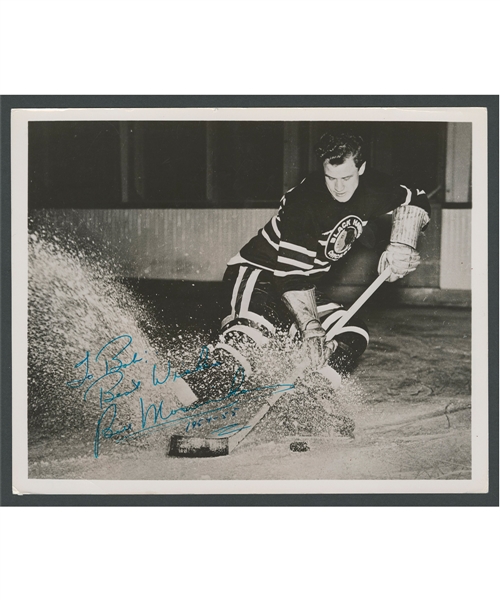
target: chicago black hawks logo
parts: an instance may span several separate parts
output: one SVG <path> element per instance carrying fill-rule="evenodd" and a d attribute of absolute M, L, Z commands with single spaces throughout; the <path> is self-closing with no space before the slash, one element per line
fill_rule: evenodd
<path fill-rule="evenodd" d="M 333 229 L 329 236 L 325 249 L 325 254 L 328 259 L 332 261 L 337 261 L 349 251 L 353 242 L 362 234 L 363 226 L 361 219 L 353 214 L 342 219 Z"/>

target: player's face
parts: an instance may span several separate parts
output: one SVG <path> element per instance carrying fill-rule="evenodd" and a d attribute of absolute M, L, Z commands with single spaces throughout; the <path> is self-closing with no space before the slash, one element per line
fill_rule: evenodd
<path fill-rule="evenodd" d="M 365 162 L 358 170 L 352 158 L 348 158 L 345 162 L 339 165 L 332 165 L 325 159 L 323 166 L 325 177 L 326 186 L 333 197 L 339 202 L 347 202 L 353 195 L 359 184 L 359 176 L 363 173 L 365 166 Z"/>

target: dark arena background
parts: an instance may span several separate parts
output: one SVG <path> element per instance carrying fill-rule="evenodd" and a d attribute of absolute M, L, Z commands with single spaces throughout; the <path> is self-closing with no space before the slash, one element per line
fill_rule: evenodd
<path fill-rule="evenodd" d="M 472 127 L 470 123 L 420 122 L 343 122 L 364 136 L 368 165 L 425 190 L 431 202 L 432 220 L 418 243 L 422 262 L 416 271 L 397 283 L 383 285 L 360 311 L 370 331 L 370 344 L 353 374 L 337 394 L 336 405 L 356 423 L 354 437 L 339 436 L 314 388 L 282 397 L 239 447 L 226 457 L 188 459 L 167 457 L 171 434 L 200 424 L 170 425 L 179 404 L 174 374 L 195 369 L 202 351 L 215 341 L 222 316 L 222 277 L 227 262 L 276 211 L 281 195 L 318 167 L 313 150 L 321 134 L 337 127 L 333 122 L 223 121 L 41 121 L 29 123 L 29 300 L 28 415 L 29 477 L 35 479 L 225 480 L 471 479 L 471 175 Z M 357 245 L 330 273 L 324 287 L 336 301 L 351 304 L 376 277 L 378 259 L 389 239 L 389 217 L 376 222 L 373 243 Z M 290 354 L 286 349 L 271 349 L 267 358 L 277 378 Z M 290 443 L 305 441 L 310 452 L 290 452 Z M 105 391 L 94 382 L 115 371 Z M 103 416 L 112 398 L 117 408 Z"/>

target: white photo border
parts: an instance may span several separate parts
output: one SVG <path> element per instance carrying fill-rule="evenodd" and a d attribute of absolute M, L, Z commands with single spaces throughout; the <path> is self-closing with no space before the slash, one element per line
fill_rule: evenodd
<path fill-rule="evenodd" d="M 72 108 L 57 109 L 15 108 L 11 112 L 12 254 L 12 344 L 13 494 L 136 495 L 291 494 L 486 494 L 489 488 L 488 443 L 488 349 L 484 341 L 488 339 L 488 239 L 484 232 L 488 229 L 488 115 L 485 107 L 395 107 L 389 105 L 385 107 L 308 107 L 270 108 L 266 107 L 216 108 Z M 28 194 L 28 122 L 40 120 L 47 121 L 85 120 L 102 121 L 181 120 L 185 121 L 236 120 L 273 120 L 296 121 L 312 120 L 381 121 L 422 121 L 471 122 L 473 126 L 472 178 L 474 198 L 472 212 L 472 475 L 471 480 L 451 481 L 354 480 L 338 481 L 135 481 L 101 480 L 36 480 L 28 478 L 27 429 L 27 302 L 28 261 L 27 252 Z"/>

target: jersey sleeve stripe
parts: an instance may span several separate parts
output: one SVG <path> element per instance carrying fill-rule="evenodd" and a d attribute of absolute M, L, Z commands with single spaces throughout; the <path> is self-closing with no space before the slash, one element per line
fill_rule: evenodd
<path fill-rule="evenodd" d="M 406 206 L 410 205 L 419 207 L 426 211 L 430 216 L 430 207 L 428 199 L 426 194 L 424 190 L 416 188 L 411 189 L 403 185 L 399 186 L 405 190 L 406 190 L 406 200 L 399 206 Z"/>
<path fill-rule="evenodd" d="M 278 256 L 281 256 L 293 260 L 298 261 L 308 266 L 308 268 L 312 267 L 314 263 L 314 257 L 308 256 L 301 252 L 296 251 L 287 249 L 280 245 L 279 252 Z"/>
<path fill-rule="evenodd" d="M 272 221 L 269 221 L 263 228 L 266 232 L 271 240 L 275 243 L 279 243 L 281 238 L 280 239 L 280 235 L 277 234 L 275 229 L 272 224 Z"/>
<path fill-rule="evenodd" d="M 412 198 L 412 194 L 410 189 L 403 185 L 401 185 L 399 186 L 407 191 L 406 198 L 402 205 L 403 206 L 405 206 L 409 204 Z"/>
<path fill-rule="evenodd" d="M 289 242 L 283 241 L 281 241 L 280 246 L 287 249 L 312 257 L 316 257 L 316 252 L 314 251 L 308 250 L 307 248 Z"/>
<path fill-rule="evenodd" d="M 263 228 L 262 231 L 262 235 L 266 240 L 275 250 L 279 250 L 279 244 L 272 241 L 270 237 L 265 228 Z"/>
<path fill-rule="evenodd" d="M 271 223 L 272 227 L 278 239 L 282 238 L 281 237 L 281 233 L 278 227 L 277 222 L 277 218 L 275 215 L 273 218 L 272 216 Z"/>
<path fill-rule="evenodd" d="M 287 271 L 275 270 L 273 274 L 277 277 L 284 277 L 296 275 L 309 276 L 317 273 L 330 271 L 330 266 L 325 268 L 311 269 L 309 271 L 305 271 L 297 270 Z"/>
<path fill-rule="evenodd" d="M 280 263 L 286 264 L 309 270 L 312 268 L 312 265 L 293 259 L 283 256 L 278 256 L 277 261 Z"/>

